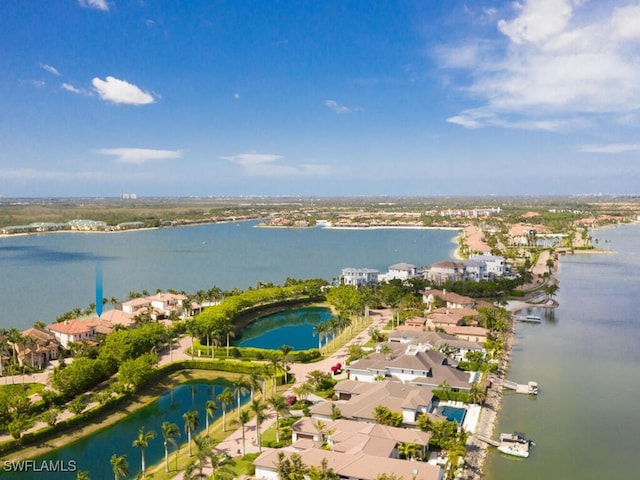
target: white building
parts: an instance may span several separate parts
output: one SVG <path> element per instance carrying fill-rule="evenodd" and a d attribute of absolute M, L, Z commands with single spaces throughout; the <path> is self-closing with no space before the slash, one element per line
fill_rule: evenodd
<path fill-rule="evenodd" d="M 364 286 L 372 286 L 378 284 L 378 277 L 380 273 L 378 270 L 366 268 L 344 268 L 340 277 L 340 282 L 345 285 L 351 285 L 357 288 Z"/>
<path fill-rule="evenodd" d="M 52 333 L 64 348 L 68 348 L 69 343 L 78 343 L 84 341 L 82 340 L 92 341 L 96 339 L 96 330 L 95 325 L 92 325 L 87 322 L 76 320 L 65 320 L 65 321 L 52 324 L 47 326 L 46 329 Z"/>
<path fill-rule="evenodd" d="M 495 276 L 501 277 L 506 275 L 509 271 L 508 266 L 504 257 L 483 254 L 481 255 L 472 255 L 471 260 L 482 262 L 486 265 L 486 269 L 487 275 L 491 278 Z"/>
<path fill-rule="evenodd" d="M 414 278 L 419 276 L 418 267 L 412 264 L 406 263 L 398 263 L 388 267 L 388 272 L 379 276 L 380 281 L 387 281 L 395 279 L 405 280 L 410 278 Z"/>

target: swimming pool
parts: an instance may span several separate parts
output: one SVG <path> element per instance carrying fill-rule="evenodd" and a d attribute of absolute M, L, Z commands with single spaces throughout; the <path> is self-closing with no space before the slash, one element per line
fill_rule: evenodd
<path fill-rule="evenodd" d="M 466 408 L 460 408 L 448 406 L 443 406 L 440 411 L 440 415 L 446 417 L 450 421 L 456 421 L 460 425 L 462 425 L 464 418 L 466 414 Z"/>

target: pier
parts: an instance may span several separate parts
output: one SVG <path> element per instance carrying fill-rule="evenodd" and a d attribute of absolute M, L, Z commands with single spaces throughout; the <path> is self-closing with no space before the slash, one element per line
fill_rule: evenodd
<path fill-rule="evenodd" d="M 477 434 L 476 433 L 475 438 L 491 446 L 496 447 L 500 446 L 501 444 L 500 442 L 492 439 L 483 435 L 479 435 Z"/>
<path fill-rule="evenodd" d="M 541 323 L 542 319 L 538 316 L 529 315 L 527 316 L 515 316 L 513 317 L 515 321 L 519 322 L 530 323 Z"/>
<path fill-rule="evenodd" d="M 519 384 L 515 382 L 511 381 L 505 379 L 502 383 L 502 386 L 507 389 L 514 390 L 516 393 L 532 395 L 538 395 L 538 384 L 534 381 L 530 381 L 526 384 Z"/>

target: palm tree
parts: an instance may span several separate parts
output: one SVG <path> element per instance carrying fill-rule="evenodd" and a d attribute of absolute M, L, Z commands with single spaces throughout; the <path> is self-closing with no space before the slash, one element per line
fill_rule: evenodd
<path fill-rule="evenodd" d="M 327 323 L 325 322 L 319 322 L 313 329 L 313 334 L 314 336 L 318 335 L 318 348 L 321 353 L 322 351 L 322 340 L 327 336 L 328 332 Z"/>
<path fill-rule="evenodd" d="M 483 386 L 475 382 L 471 387 L 469 395 L 469 399 L 472 403 L 481 405 L 486 399 L 486 392 Z"/>
<path fill-rule="evenodd" d="M 239 422 L 241 426 L 242 432 L 242 455 L 244 456 L 246 452 L 245 445 L 245 427 L 246 423 L 251 419 L 250 412 L 247 410 L 241 410 L 239 418 Z"/>
<path fill-rule="evenodd" d="M 170 442 L 175 448 L 176 444 L 174 437 L 178 437 L 180 434 L 178 426 L 174 423 L 164 421 L 161 426 L 164 443 L 165 457 L 165 472 L 169 472 L 169 465 L 168 446 Z"/>
<path fill-rule="evenodd" d="M 206 415 L 206 430 L 207 436 L 209 433 L 209 417 L 213 418 L 218 408 L 214 400 L 208 400 L 206 403 L 205 413 Z"/>
<path fill-rule="evenodd" d="M 199 333 L 199 329 L 197 323 L 192 319 L 191 319 L 186 322 L 186 329 L 191 338 L 191 355 L 192 361 L 194 358 L 194 337 L 198 335 Z"/>
<path fill-rule="evenodd" d="M 444 398 L 441 399 L 443 400 L 449 400 L 452 389 L 450 384 L 445 380 L 443 380 L 437 387 L 437 388 L 441 393 Z"/>
<path fill-rule="evenodd" d="M 129 475 L 129 468 L 128 463 L 126 459 L 126 455 L 117 456 L 116 454 L 113 454 L 110 461 L 114 475 L 114 480 L 119 480 Z"/>
<path fill-rule="evenodd" d="M 273 393 L 274 395 L 277 389 L 277 376 L 278 370 L 281 366 L 280 357 L 279 359 L 279 354 L 274 352 L 269 358 L 270 365 L 273 371 Z"/>
<path fill-rule="evenodd" d="M 238 411 L 238 422 L 240 415 L 241 399 L 241 395 L 248 393 L 249 390 L 248 385 L 243 376 L 241 376 L 232 382 L 234 388 L 234 392 L 236 395 L 236 403 Z"/>
<path fill-rule="evenodd" d="M 332 348 L 336 349 L 335 348 L 335 343 L 337 335 L 339 331 L 340 326 L 340 322 L 339 318 L 333 317 L 327 321 L 328 326 L 328 330 L 331 332 L 332 342 Z"/>
<path fill-rule="evenodd" d="M 90 477 L 88 471 L 84 470 L 85 471 L 78 471 L 76 476 L 76 480 L 90 480 Z"/>
<path fill-rule="evenodd" d="M 288 384 L 288 371 L 287 373 L 288 362 L 290 359 L 289 355 L 294 349 L 290 346 L 285 344 L 280 347 L 279 348 L 283 355 L 283 366 L 285 377 L 285 385 Z"/>
<path fill-rule="evenodd" d="M 156 433 L 153 431 L 145 432 L 144 426 L 139 429 L 138 437 L 132 442 L 132 446 L 141 448 L 141 469 L 142 477 L 144 478 L 146 473 L 146 469 L 144 451 L 148 446 L 150 440 L 154 439 L 156 437 Z"/>
<path fill-rule="evenodd" d="M 190 458 L 192 455 L 192 444 L 191 442 L 192 432 L 197 429 L 199 425 L 199 421 L 198 412 L 194 410 L 190 410 L 183 414 L 183 418 L 185 422 L 185 426 L 184 427 L 186 432 L 188 436 L 189 456 Z"/>
<path fill-rule="evenodd" d="M 288 416 L 290 414 L 288 405 L 285 398 L 281 395 L 274 395 L 267 401 L 274 411 L 276 418 L 276 442 L 279 443 L 280 441 L 280 418 L 284 416 Z"/>
<path fill-rule="evenodd" d="M 263 379 L 259 372 L 254 370 L 249 374 L 249 378 L 248 383 L 251 393 L 251 400 L 253 400 L 255 391 L 262 392 L 261 383 Z"/>
<path fill-rule="evenodd" d="M 255 414 L 256 420 L 256 428 L 257 440 L 260 453 L 261 451 L 261 426 L 266 418 L 265 409 L 266 411 L 267 405 L 258 399 L 254 399 L 250 404 L 250 410 Z"/>
<path fill-rule="evenodd" d="M 307 382 L 306 382 L 294 388 L 294 392 L 302 401 L 306 401 L 308 397 L 313 391 L 313 387 Z"/>
<path fill-rule="evenodd" d="M 217 401 L 221 403 L 223 415 L 223 432 L 226 432 L 226 412 L 228 408 L 233 405 L 233 393 L 227 386 L 222 393 L 217 396 Z"/>
<path fill-rule="evenodd" d="M 213 446 L 211 438 L 207 436 L 202 437 L 197 437 L 194 439 L 197 449 L 196 457 L 190 463 L 187 468 L 187 477 L 192 478 L 207 478 L 203 471 L 206 464 L 207 458 L 212 458 L 214 455 L 213 450 Z"/>

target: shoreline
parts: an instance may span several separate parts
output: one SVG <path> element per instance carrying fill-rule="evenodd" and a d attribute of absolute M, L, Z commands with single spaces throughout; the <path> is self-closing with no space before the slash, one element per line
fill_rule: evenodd
<path fill-rule="evenodd" d="M 505 336 L 505 348 L 503 357 L 499 361 L 498 371 L 487 378 L 490 383 L 485 401 L 482 407 L 476 431 L 470 435 L 467 441 L 467 454 L 465 458 L 465 467 L 463 471 L 463 478 L 470 480 L 481 480 L 483 477 L 485 464 L 488 453 L 489 446 L 477 437 L 493 438 L 495 428 L 502 405 L 504 395 L 502 383 L 506 376 L 510 366 L 511 354 L 515 341 L 517 321 L 510 320 L 509 329 Z M 512 314 L 530 305 L 524 301 L 513 301 L 505 308 Z"/>

